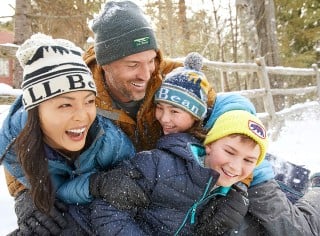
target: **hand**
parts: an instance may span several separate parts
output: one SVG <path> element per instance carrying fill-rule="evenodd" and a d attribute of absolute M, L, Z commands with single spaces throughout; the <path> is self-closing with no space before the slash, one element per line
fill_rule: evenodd
<path fill-rule="evenodd" d="M 111 204 L 120 209 L 131 209 L 135 207 L 142 207 L 146 208 L 149 204 L 149 199 L 140 186 L 136 183 L 136 179 L 138 179 L 142 177 L 141 173 L 134 169 L 130 169 L 124 166 L 119 167 L 105 172 L 99 172 L 92 175 L 90 179 L 90 192 L 94 197 L 98 198 L 102 198 L 107 201 Z"/>
<path fill-rule="evenodd" d="M 205 207 L 201 214 L 198 218 L 198 221 L 196 230 L 199 235 L 220 235 L 230 229 L 234 229 L 239 226 L 243 219 L 247 213 L 249 205 L 249 201 L 245 195 L 247 194 L 237 188 L 238 189 L 231 188 L 229 192 L 226 196 L 220 196 L 214 199 L 211 199 L 209 203 Z"/>
<path fill-rule="evenodd" d="M 62 230 L 67 226 L 67 222 L 63 215 L 63 213 L 67 211 L 67 207 L 62 203 L 57 201 L 53 207 L 48 215 L 38 210 L 35 206 L 28 191 L 23 191 L 15 200 L 15 210 L 18 220 L 18 225 L 19 229 L 13 232 L 13 235 L 59 235 Z"/>

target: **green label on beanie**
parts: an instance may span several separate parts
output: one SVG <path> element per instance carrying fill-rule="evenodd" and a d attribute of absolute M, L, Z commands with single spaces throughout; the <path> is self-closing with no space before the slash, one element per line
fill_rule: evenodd
<path fill-rule="evenodd" d="M 136 39 L 132 42 L 134 42 L 134 46 L 135 48 L 146 44 L 150 44 L 150 37 L 148 36 L 145 37 Z"/>

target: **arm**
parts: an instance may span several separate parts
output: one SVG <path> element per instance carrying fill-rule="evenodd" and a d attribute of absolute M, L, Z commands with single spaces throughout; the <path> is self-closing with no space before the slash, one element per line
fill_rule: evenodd
<path fill-rule="evenodd" d="M 320 231 L 320 209 L 318 201 L 320 197 L 320 191 L 313 189 L 302 198 L 294 205 L 288 200 L 286 196 L 281 190 L 279 186 L 275 180 L 270 180 L 252 187 L 248 190 L 250 204 L 249 211 L 253 216 L 257 217 L 266 230 L 271 235 L 319 235 Z"/>
<path fill-rule="evenodd" d="M 67 207 L 60 202 L 56 201 L 54 205 L 48 214 L 40 212 L 33 203 L 33 202 L 29 193 L 28 190 L 26 190 L 19 193 L 19 194 L 15 199 L 15 212 L 17 216 L 18 220 L 18 229 L 14 231 L 12 235 L 59 235 L 68 225 L 67 220 L 64 216 L 68 209 Z"/>
<path fill-rule="evenodd" d="M 124 235 L 122 236 L 133 235 L 142 236 L 147 235 L 140 227 L 134 219 L 135 210 L 121 210 L 111 205 L 107 202 L 102 200 L 94 200 L 92 204 L 92 211 L 91 219 L 92 225 L 97 235 L 118 235 L 116 236 Z"/>
<path fill-rule="evenodd" d="M 150 154 L 152 152 L 144 152 L 136 155 L 135 158 L 125 161 L 115 168 L 105 173 L 106 174 L 105 178 L 93 177 L 98 179 L 93 181 L 90 187 L 94 191 L 98 191 L 98 195 L 105 191 L 104 199 L 108 201 L 102 201 L 97 199 L 92 202 L 94 208 L 92 212 L 97 212 L 91 217 L 94 228 L 97 229 L 97 234 L 104 232 L 108 232 L 108 235 L 150 235 L 149 233 L 142 230 L 140 223 L 136 222 L 134 218 L 138 209 L 137 206 L 146 208 L 149 204 L 148 193 L 150 190 L 156 172 L 154 172 L 156 163 Z M 148 169 L 147 173 L 143 173 L 145 169 Z M 99 174 L 95 174 L 94 176 L 99 176 Z M 104 186 L 106 190 L 102 190 Z M 147 227 L 143 227 L 145 230 Z"/>
<path fill-rule="evenodd" d="M 2 126 L 0 130 L 0 164 L 4 165 L 6 180 L 8 188 L 10 195 L 14 197 L 18 195 L 20 191 L 24 190 L 27 182 L 23 175 L 15 152 L 13 147 L 14 145 L 14 141 L 24 126 L 27 118 L 27 114 L 23 109 L 21 97 L 18 97 L 12 105 L 8 114 L 6 118 L 3 122 Z"/>

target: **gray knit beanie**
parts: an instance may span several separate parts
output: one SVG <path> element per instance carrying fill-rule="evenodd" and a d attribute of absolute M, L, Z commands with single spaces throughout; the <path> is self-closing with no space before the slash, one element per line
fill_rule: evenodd
<path fill-rule="evenodd" d="M 134 3 L 130 1 L 108 1 L 105 6 L 104 9 L 97 18 L 93 21 L 92 29 L 95 34 L 95 50 L 97 63 L 100 65 L 104 65 L 130 55 L 149 50 L 157 50 L 156 38 L 153 30 L 139 7 Z"/>

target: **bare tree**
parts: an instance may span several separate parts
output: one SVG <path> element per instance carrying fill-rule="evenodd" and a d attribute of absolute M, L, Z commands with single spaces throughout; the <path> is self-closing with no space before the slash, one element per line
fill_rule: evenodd
<path fill-rule="evenodd" d="M 16 5 L 14 21 L 14 43 L 18 45 L 22 44 L 24 41 L 32 35 L 31 25 L 31 21 L 28 15 L 30 13 L 31 9 L 31 1 L 17 0 L 16 1 Z M 14 65 L 14 76 L 13 87 L 17 88 L 21 88 L 20 87 L 23 77 L 23 72 L 18 60 L 15 60 Z"/>
<path fill-rule="evenodd" d="M 185 0 L 179 0 L 179 12 L 178 14 L 179 24 L 181 28 L 181 31 L 182 39 L 187 42 L 190 40 L 190 32 L 188 27 L 188 23 L 186 13 L 186 7 Z M 185 44 L 183 44 L 183 51 L 187 51 L 187 45 Z"/>
<path fill-rule="evenodd" d="M 269 66 L 276 66 L 280 65 L 280 60 L 278 46 L 278 41 L 277 39 L 276 28 L 275 9 L 273 0 L 253 0 L 249 2 L 251 2 L 253 10 L 255 14 L 255 19 L 256 27 L 261 47 L 261 56 L 265 57 L 266 64 Z M 270 76 L 271 88 L 284 88 L 284 83 L 282 79 L 274 75 Z M 274 96 L 274 101 L 277 111 L 284 108 L 284 98 L 282 95 Z"/>

